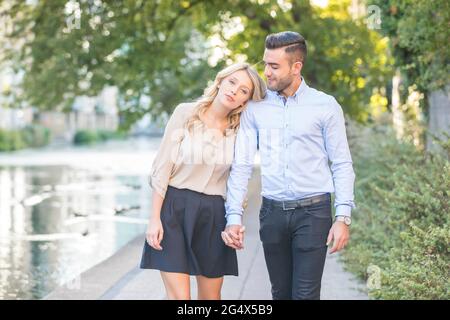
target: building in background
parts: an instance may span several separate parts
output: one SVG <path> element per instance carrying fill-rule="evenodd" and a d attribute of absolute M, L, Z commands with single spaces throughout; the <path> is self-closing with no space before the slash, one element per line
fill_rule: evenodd
<path fill-rule="evenodd" d="M 9 130 L 19 130 L 32 123 L 33 119 L 33 111 L 31 107 L 13 108 L 9 108 L 12 104 L 14 94 L 18 94 L 19 89 L 18 84 L 21 79 L 21 74 L 15 74 L 8 68 L 1 68 L 0 71 L 0 129 Z"/>
<path fill-rule="evenodd" d="M 79 130 L 101 130 L 116 131 L 119 125 L 119 121 L 117 101 L 118 92 L 116 87 L 105 87 L 98 96 L 94 97 L 81 96 L 76 98 L 72 107 L 72 111 L 68 113 L 64 113 L 59 111 L 43 111 L 27 106 L 19 108 L 10 108 L 11 103 L 10 98 L 9 91 L 14 89 L 15 77 L 3 70 L 0 74 L 0 129 L 13 131 L 23 129 L 26 125 L 39 124 L 49 129 L 53 138 L 60 141 L 72 141 L 74 134 Z"/>
<path fill-rule="evenodd" d="M 71 141 L 73 137 L 78 130 L 100 130 L 117 131 L 119 124 L 119 120 L 117 102 L 117 88 L 113 87 L 105 87 L 98 96 L 94 97 L 81 96 L 76 98 L 72 107 L 72 111 L 68 113 L 64 113 L 56 111 L 40 111 L 37 118 L 38 123 L 50 129 L 54 139 L 61 140 Z"/>

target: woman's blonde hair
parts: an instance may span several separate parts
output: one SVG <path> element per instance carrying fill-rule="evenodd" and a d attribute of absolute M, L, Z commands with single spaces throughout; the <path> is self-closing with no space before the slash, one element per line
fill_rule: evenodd
<path fill-rule="evenodd" d="M 223 79 L 237 71 L 244 70 L 246 71 L 253 84 L 253 88 L 250 95 L 250 100 L 259 101 L 265 98 L 266 92 L 266 85 L 262 78 L 258 74 L 248 63 L 235 63 L 218 72 L 213 83 L 204 90 L 204 94 L 197 100 L 193 115 L 186 120 L 185 128 L 190 131 L 197 124 L 201 122 L 200 116 L 204 113 L 214 100 L 218 93 L 218 87 L 221 83 Z M 228 132 L 228 129 L 235 131 L 239 128 L 240 120 L 240 116 L 244 109 L 245 105 L 238 107 L 230 112 L 228 116 L 228 126 L 226 131 Z"/>

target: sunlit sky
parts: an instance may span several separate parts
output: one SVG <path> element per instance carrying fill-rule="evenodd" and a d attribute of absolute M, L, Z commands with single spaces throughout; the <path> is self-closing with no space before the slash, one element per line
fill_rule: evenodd
<path fill-rule="evenodd" d="M 325 7 L 327 6 L 329 1 L 327 0 L 310 0 L 311 4 L 321 7 Z"/>

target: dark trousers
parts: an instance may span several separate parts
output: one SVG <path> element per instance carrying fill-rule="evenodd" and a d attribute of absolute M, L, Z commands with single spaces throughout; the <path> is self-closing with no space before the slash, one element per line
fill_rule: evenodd
<path fill-rule="evenodd" d="M 288 210 L 278 206 L 264 197 L 260 212 L 260 237 L 263 245 L 266 263 L 272 287 L 272 296 L 274 300 L 320 300 L 321 281 L 327 250 L 326 242 L 329 231 L 332 225 L 331 208 L 331 198 L 311 205 Z"/>

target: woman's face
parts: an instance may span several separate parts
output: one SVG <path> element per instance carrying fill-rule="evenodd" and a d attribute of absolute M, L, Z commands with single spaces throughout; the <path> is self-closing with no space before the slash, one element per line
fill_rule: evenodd
<path fill-rule="evenodd" d="M 245 70 L 239 70 L 224 78 L 220 83 L 217 98 L 222 105 L 231 111 L 234 109 L 243 105 L 251 98 L 253 88 L 253 84 L 250 78 Z"/>

